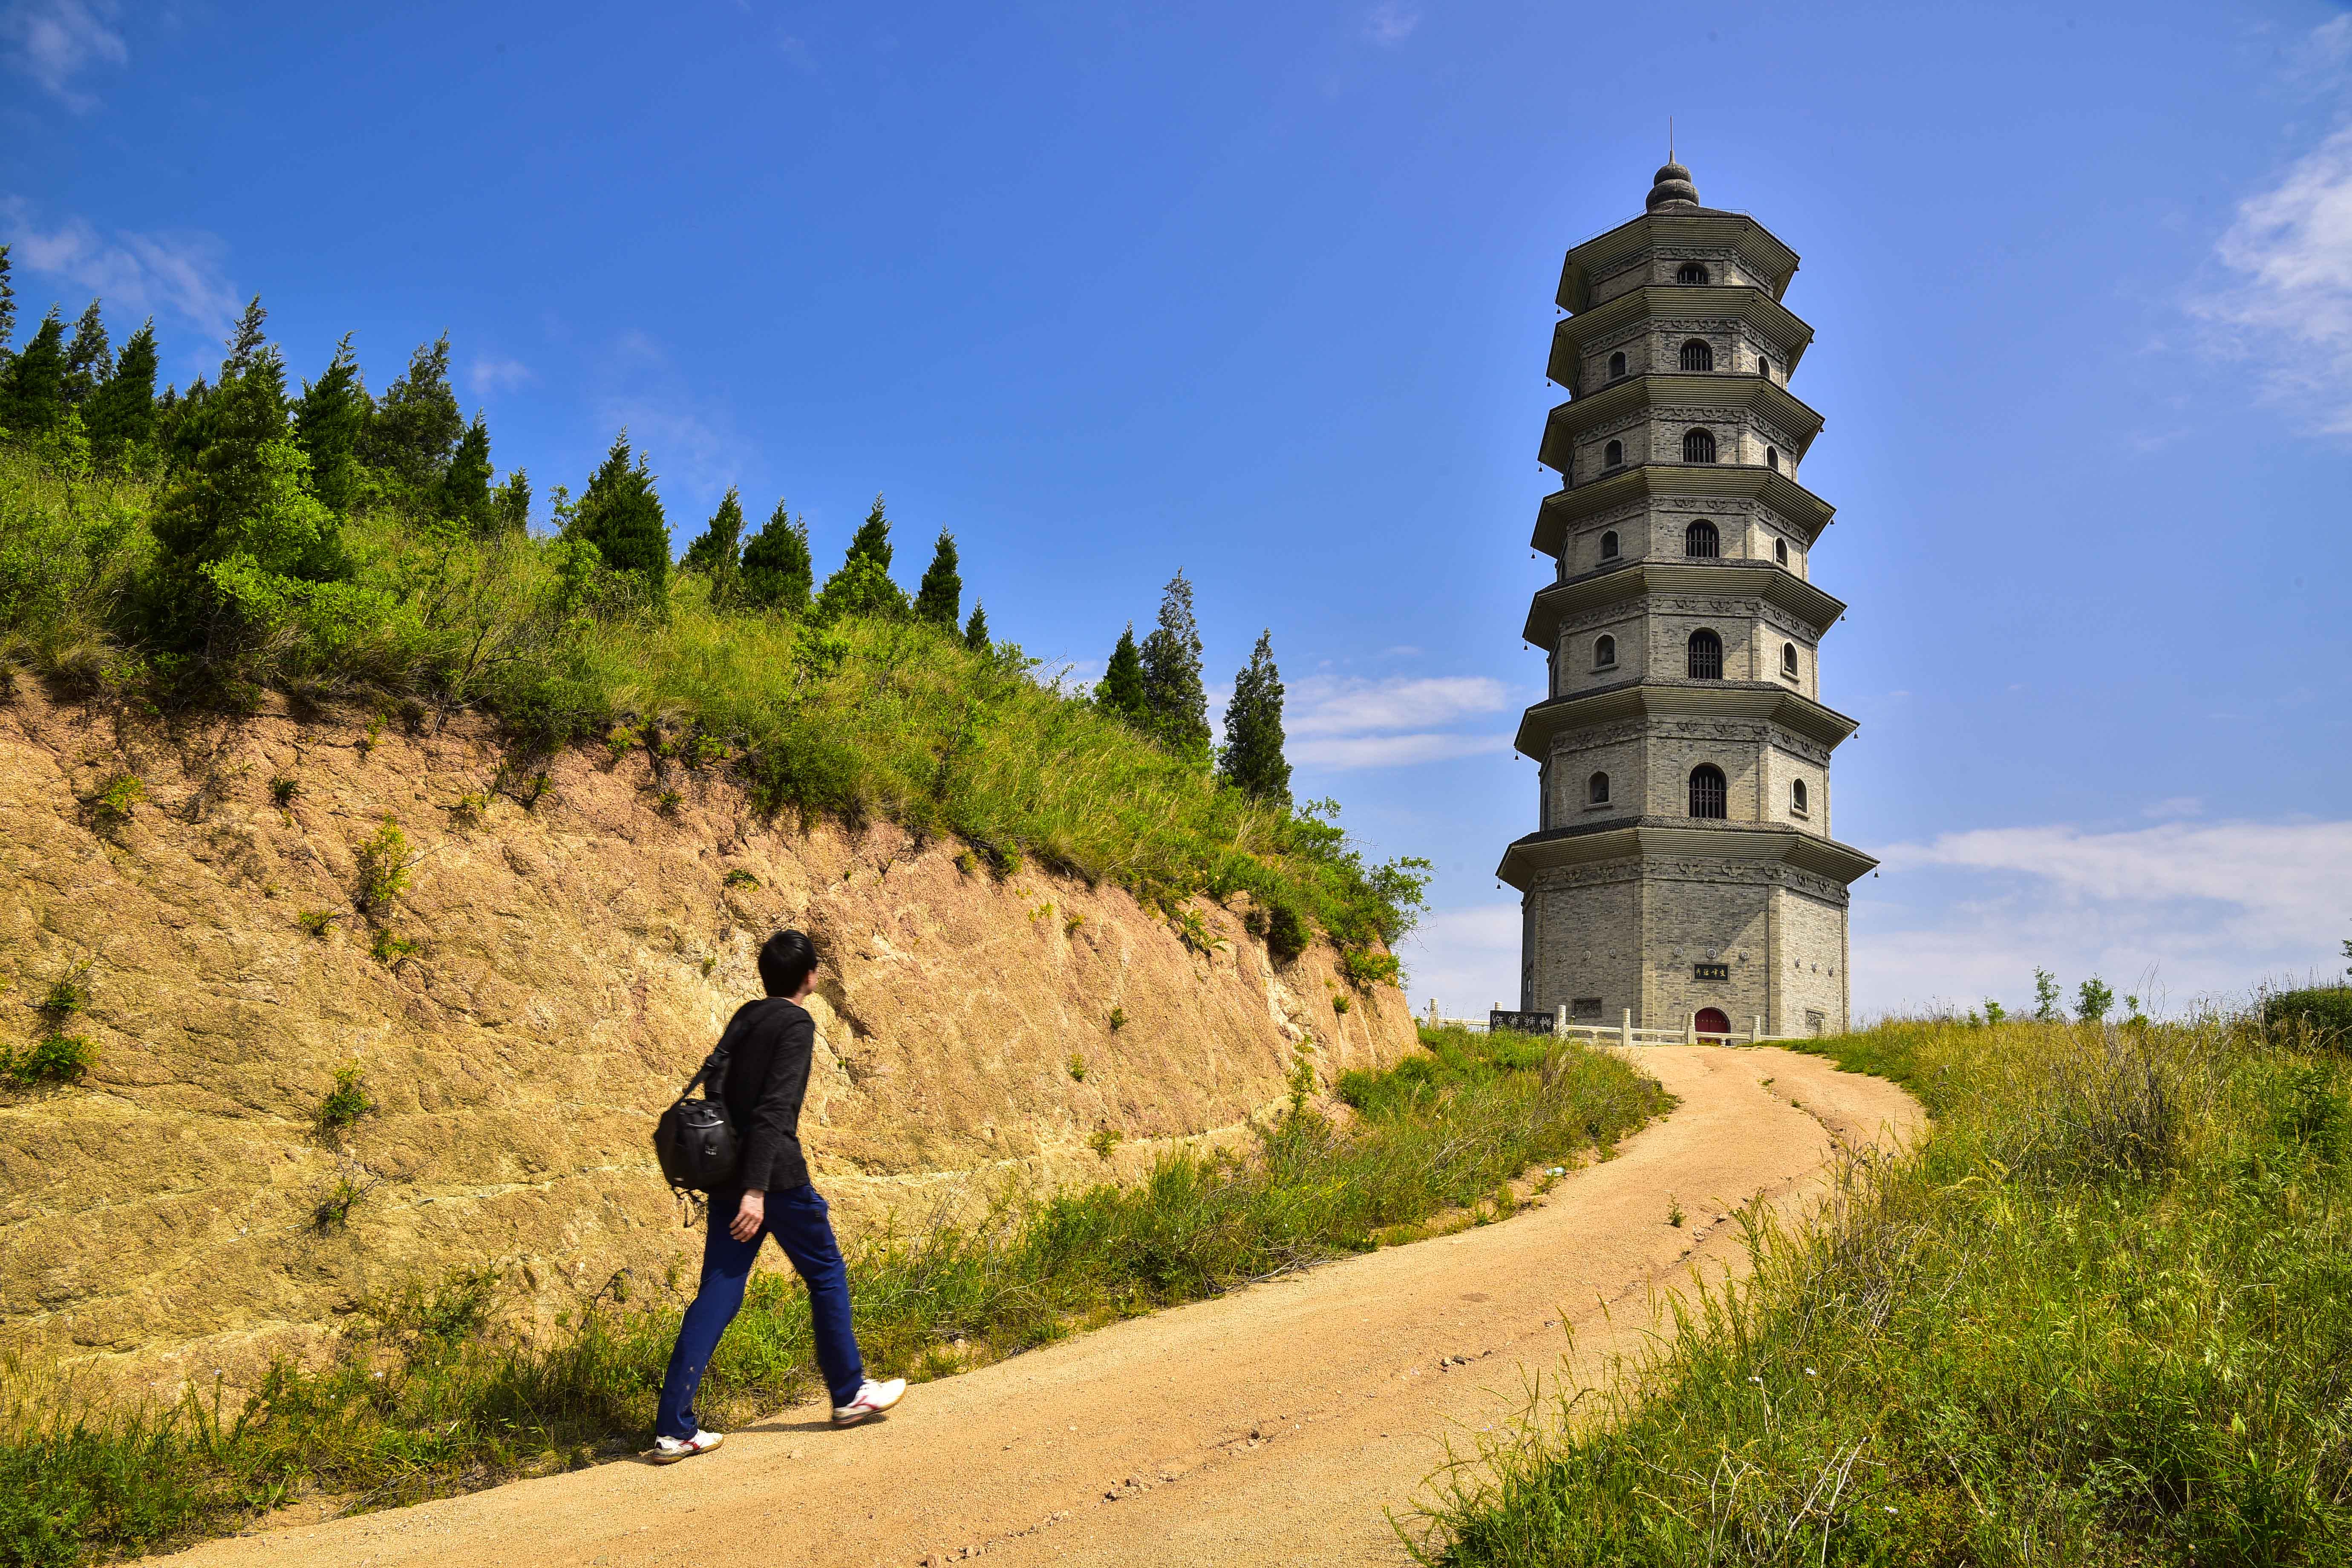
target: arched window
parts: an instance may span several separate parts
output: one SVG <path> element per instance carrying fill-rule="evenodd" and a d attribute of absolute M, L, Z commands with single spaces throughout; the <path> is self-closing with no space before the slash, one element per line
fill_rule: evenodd
<path fill-rule="evenodd" d="M 1612 381 L 1623 378 L 1628 374 L 1627 357 L 1622 351 L 1611 353 L 1608 363 L 1608 376 Z"/>
<path fill-rule="evenodd" d="M 1717 459 L 1716 441 L 1711 432 L 1702 427 L 1685 432 L 1683 441 L 1683 458 L 1685 463 L 1714 463 Z"/>
<path fill-rule="evenodd" d="M 1692 633 L 1687 640 L 1687 675 L 1692 679 L 1720 679 L 1723 673 L 1723 650 L 1720 637 L 1711 629 L 1702 628 Z"/>
<path fill-rule="evenodd" d="M 1591 774 L 1588 782 L 1587 799 L 1589 805 L 1604 805 L 1610 801 L 1610 779 L 1606 772 L 1597 772 Z"/>
<path fill-rule="evenodd" d="M 1685 262 L 1679 268 L 1676 278 L 1677 283 L 1685 285 L 1706 285 L 1711 280 L 1707 268 L 1698 262 Z"/>
<path fill-rule="evenodd" d="M 1759 353 L 1758 360 L 1758 374 L 1769 381 L 1773 375 L 1773 366 L 1769 359 Z"/>
<path fill-rule="evenodd" d="M 1801 779 L 1792 781 L 1790 805 L 1793 815 L 1805 816 L 1809 811 L 1809 799 L 1807 784 Z"/>
<path fill-rule="evenodd" d="M 1617 558 L 1620 551 L 1619 535 L 1613 531 L 1606 531 L 1600 538 L 1600 556 L 1604 561 Z"/>
<path fill-rule="evenodd" d="M 1624 461 L 1624 450 L 1622 441 L 1613 439 L 1606 443 L 1603 455 L 1604 468 L 1612 468 L 1622 466 Z"/>
<path fill-rule="evenodd" d="M 1688 779 L 1689 816 L 1698 818 L 1724 819 L 1727 815 L 1727 789 L 1725 774 L 1712 764 L 1702 764 L 1693 770 Z"/>
<path fill-rule="evenodd" d="M 1679 369 L 1685 372 L 1708 372 L 1714 369 L 1714 361 L 1711 346 L 1704 341 L 1696 339 L 1685 342 L 1679 350 Z"/>
<path fill-rule="evenodd" d="M 1786 540 L 1776 539 L 1774 542 L 1774 555 L 1776 563 L 1784 568 L 1788 566 L 1790 560 L 1790 554 Z"/>
<path fill-rule="evenodd" d="M 1793 679 L 1799 675 L 1799 656 L 1796 644 L 1784 642 L 1780 663 L 1783 675 Z"/>
<path fill-rule="evenodd" d="M 1779 455 L 1776 447 L 1768 446 L 1766 452 L 1767 464 L 1769 468 L 1776 472 L 1780 470 L 1780 465 Z"/>
<path fill-rule="evenodd" d="M 1612 636 L 1603 635 L 1595 641 L 1593 651 L 1593 667 L 1596 670 L 1614 668 L 1617 661 L 1616 645 Z"/>
<path fill-rule="evenodd" d="M 1685 543 L 1686 556 L 1697 558 L 1715 558 L 1720 556 L 1720 541 L 1718 531 L 1715 524 L 1702 518 L 1690 523 L 1685 530 Z"/>

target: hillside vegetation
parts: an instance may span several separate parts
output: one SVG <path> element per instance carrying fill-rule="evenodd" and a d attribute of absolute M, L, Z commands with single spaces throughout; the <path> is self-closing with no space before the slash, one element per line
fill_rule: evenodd
<path fill-rule="evenodd" d="M 943 532 L 917 594 L 890 579 L 889 522 L 878 500 L 837 572 L 815 584 L 805 525 L 782 508 L 749 540 L 732 491 L 678 566 L 649 463 L 622 437 L 577 498 L 555 487 L 551 537 L 530 531 L 530 482 L 518 470 L 493 486 L 487 426 L 464 422 L 447 382 L 447 342 L 423 348 L 380 398 L 368 393 L 348 345 L 296 394 L 251 308 L 215 383 L 155 395 L 152 334 L 143 330 L 114 354 L 92 308 L 70 336 L 55 315 L 0 367 L 0 682 L 34 675 L 63 693 L 158 715 L 248 708 L 262 692 L 379 710 L 418 726 L 457 710 L 494 712 L 514 745 L 507 780 L 526 799 L 541 757 L 569 744 L 643 745 L 668 764 L 730 770 L 766 811 L 899 822 L 919 835 L 954 835 L 1005 870 L 1025 857 L 1163 904 L 1194 892 L 1251 892 L 1278 953 L 1298 950 L 1311 923 L 1329 931 L 1366 981 L 1394 974 L 1384 953 L 1419 905 L 1422 863 L 1367 867 L 1345 843 L 1328 803 L 1294 811 L 1279 752 L 1280 689 L 1262 639 L 1220 766 L 1212 767 L 1188 585 L 1179 577 L 1140 658 L 1141 684 L 1104 702 L 1040 681 L 1018 646 L 990 641 L 979 609 L 960 627 L 961 583 L 953 541 Z"/>
<path fill-rule="evenodd" d="M 2342 1563 L 2352 1552 L 2352 1060 L 2299 1022 L 2211 1016 L 2179 1025 L 1898 1023 L 1818 1045 L 1843 1066 L 1906 1083 L 1936 1119 L 1924 1147 L 1893 1164 L 1852 1168 L 1822 1223 L 1795 1234 L 1756 1234 L 1754 1276 L 1686 1313 L 1674 1342 L 1566 1423 L 1549 1410 L 1493 1454 L 1493 1481 L 1462 1487 L 1437 1513 L 1429 1554 L 1452 1564 L 1927 1563 Z"/>

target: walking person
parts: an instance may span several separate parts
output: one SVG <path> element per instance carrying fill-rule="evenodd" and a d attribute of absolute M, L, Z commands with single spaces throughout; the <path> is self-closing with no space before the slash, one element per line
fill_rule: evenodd
<path fill-rule="evenodd" d="M 718 1447 L 724 1435 L 702 1430 L 693 1406 L 700 1379 L 723 1332 L 742 1307 L 747 1278 L 763 1238 L 772 1235 L 807 1286 L 818 1362 L 832 1396 L 834 1426 L 851 1426 L 892 1408 L 905 1393 L 905 1380 L 867 1380 L 852 1326 L 845 1268 L 829 1221 L 827 1202 L 812 1186 L 796 1131 L 811 1068 L 814 1025 L 802 1004 L 814 989 L 818 956 L 811 939 L 799 931 L 782 931 L 767 939 L 757 961 L 766 996 L 738 1008 L 719 1042 L 727 1057 L 721 1097 L 742 1145 L 733 1184 L 710 1193 L 705 1254 L 697 1298 L 688 1309 L 666 1371 L 656 1422 L 655 1462 L 671 1463 Z"/>

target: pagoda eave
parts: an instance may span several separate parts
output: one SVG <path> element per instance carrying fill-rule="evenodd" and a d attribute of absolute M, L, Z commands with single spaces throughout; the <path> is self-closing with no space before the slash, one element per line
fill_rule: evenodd
<path fill-rule="evenodd" d="M 1525 710 L 1514 741 L 1517 751 L 1540 762 L 1548 753 L 1550 740 L 1560 731 L 1615 721 L 1653 717 L 1703 718 L 1770 722 L 1833 749 L 1860 729 L 1858 721 L 1776 682 L 1735 680 L 1633 680 L 1535 704 Z"/>
<path fill-rule="evenodd" d="M 1718 597 L 1754 595 L 1786 611 L 1813 628 L 1818 640 L 1845 611 L 1845 604 L 1778 565 L 1762 560 L 1726 559 L 1714 561 L 1627 562 L 1540 589 L 1533 597 L 1522 637 L 1539 647 L 1549 647 L 1563 618 L 1586 610 L 1659 593 Z"/>
<path fill-rule="evenodd" d="M 1783 294 L 1800 265 L 1797 254 L 1755 219 L 1742 213 L 1695 207 L 1686 210 L 1646 213 L 1567 251 L 1556 300 L 1560 309 L 1577 312 L 1588 308 L 1592 279 L 1637 256 L 1664 247 L 1731 248 L 1747 260 L 1757 273 L 1772 279 L 1772 294 Z"/>
<path fill-rule="evenodd" d="M 1530 834 L 1508 846 L 1496 869 L 1497 879 L 1523 893 L 1530 889 L 1538 873 L 1551 868 L 1629 860 L 1780 865 L 1849 886 L 1879 865 L 1875 858 L 1851 846 L 1786 825 L 1737 823 L 1710 819 L 1641 816 Z"/>
<path fill-rule="evenodd" d="M 1566 471 L 1572 440 L 1599 426 L 1642 409 L 1685 407 L 1718 411 L 1743 410 L 1769 419 L 1790 437 L 1794 455 L 1801 458 L 1824 425 L 1822 416 L 1771 379 L 1756 374 L 1676 373 L 1634 375 L 1601 390 L 1556 405 L 1549 414 L 1538 459 L 1557 470 Z"/>
<path fill-rule="evenodd" d="M 1655 499 L 1763 500 L 1802 534 L 1809 549 L 1832 521 L 1835 509 L 1781 472 L 1758 465 L 1651 463 L 1633 466 L 1547 495 L 1541 503 L 1530 544 L 1537 551 L 1558 558 L 1571 523 L 1633 501 Z"/>
<path fill-rule="evenodd" d="M 1646 285 L 1556 324 L 1548 365 L 1549 378 L 1564 386 L 1579 385 L 1580 360 L 1585 345 L 1639 321 L 1664 323 L 1691 320 L 1739 320 L 1779 349 L 1786 373 L 1793 373 L 1811 340 L 1813 330 L 1765 290 L 1749 285 Z"/>

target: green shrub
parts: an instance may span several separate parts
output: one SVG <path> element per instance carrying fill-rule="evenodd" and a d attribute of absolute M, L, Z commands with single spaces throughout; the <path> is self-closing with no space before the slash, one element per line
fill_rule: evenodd
<path fill-rule="evenodd" d="M 1400 962 L 1394 954 L 1372 952 L 1362 948 L 1349 948 L 1342 952 L 1339 966 L 1342 977 L 1358 990 L 1367 992 L 1381 984 L 1396 985 L 1399 980 Z"/>
<path fill-rule="evenodd" d="M 730 870 L 722 880 L 725 887 L 755 889 L 761 887 L 757 878 L 748 870 L 738 868 Z"/>
<path fill-rule="evenodd" d="M 146 790 L 142 780 L 130 773 L 120 773 L 111 776 L 92 799 L 90 804 L 93 817 L 100 826 L 116 826 L 129 820 L 137 805 L 145 796 Z"/>
<path fill-rule="evenodd" d="M 394 900 L 410 886 L 410 848 L 397 820 L 387 813 L 375 834 L 355 851 L 355 861 L 361 879 L 355 899 L 362 910 L 377 916 L 388 911 Z"/>
<path fill-rule="evenodd" d="M 366 1095 L 362 1069 L 356 1065 L 346 1065 L 336 1069 L 332 1087 L 323 1098 L 316 1119 L 321 1130 L 331 1133 L 347 1128 L 375 1109 L 375 1103 Z"/>
<path fill-rule="evenodd" d="M 1296 907 L 1286 903 L 1276 903 L 1268 910 L 1265 939 L 1270 954 L 1279 963 L 1287 963 L 1297 958 L 1307 948 L 1309 939 L 1306 922 Z"/>
<path fill-rule="evenodd" d="M 387 967 L 396 967 L 400 963 L 421 950 L 421 944 L 414 940 L 397 937 L 389 927 L 381 927 L 375 931 L 370 948 L 371 956 Z"/>
<path fill-rule="evenodd" d="M 2264 998 L 2261 1017 L 2266 1028 L 2275 1031 L 2302 1031 L 2313 1044 L 2337 1050 L 2352 1049 L 2352 987 L 2336 986 L 2277 993 Z"/>
<path fill-rule="evenodd" d="M 0 1048 L 0 1078 L 19 1088 L 69 1085 L 81 1081 L 96 1060 L 95 1047 L 85 1037 L 49 1033 L 21 1051 Z"/>

